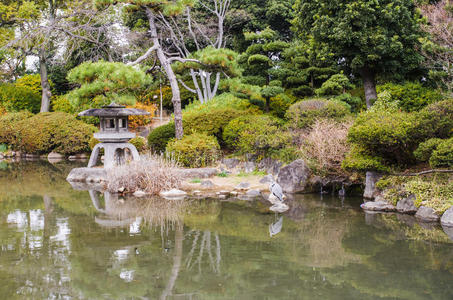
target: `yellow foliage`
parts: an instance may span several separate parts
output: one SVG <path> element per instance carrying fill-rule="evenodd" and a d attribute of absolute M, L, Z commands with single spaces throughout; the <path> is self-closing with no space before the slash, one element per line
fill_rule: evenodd
<path fill-rule="evenodd" d="M 134 130 L 141 126 L 145 126 L 152 123 L 152 117 L 153 117 L 156 110 L 156 105 L 152 104 L 146 104 L 138 102 L 133 106 L 127 106 L 130 108 L 135 108 L 144 110 L 149 112 L 150 114 L 151 115 L 143 116 L 130 116 L 129 119 L 129 128 L 133 129 Z"/>

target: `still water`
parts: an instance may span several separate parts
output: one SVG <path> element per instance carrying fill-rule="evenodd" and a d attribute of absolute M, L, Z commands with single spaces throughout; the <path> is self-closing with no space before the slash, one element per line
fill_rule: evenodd
<path fill-rule="evenodd" d="M 358 208 L 361 199 L 353 198 L 340 199 L 332 196 L 302 195 L 290 200 L 290 210 L 284 214 L 269 214 L 264 211 L 267 203 L 258 201 L 202 199 L 169 202 L 161 199 L 125 199 L 92 191 L 73 190 L 63 179 L 74 165 L 38 163 L 2 164 L 0 169 L 0 299 L 453 299 L 453 242 L 440 227 L 417 224 L 413 218 L 394 215 L 367 215 Z"/>

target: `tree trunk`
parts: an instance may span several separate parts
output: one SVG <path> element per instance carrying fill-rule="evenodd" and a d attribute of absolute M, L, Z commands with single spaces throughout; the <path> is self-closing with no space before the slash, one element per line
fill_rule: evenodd
<path fill-rule="evenodd" d="M 376 86 L 375 79 L 375 75 L 374 71 L 365 66 L 361 71 L 361 74 L 363 82 L 367 109 L 369 109 L 377 98 Z"/>
<path fill-rule="evenodd" d="M 172 92 L 172 101 L 174 109 L 175 129 L 175 135 L 177 139 L 181 139 L 183 135 L 182 113 L 180 91 L 176 76 L 172 68 L 170 63 L 163 50 L 161 45 L 160 45 L 157 33 L 157 28 L 155 22 L 155 17 L 153 12 L 150 8 L 146 8 L 146 12 L 149 22 L 151 37 L 153 44 L 157 47 L 156 52 L 158 58 L 168 78 Z"/>
<path fill-rule="evenodd" d="M 42 98 L 40 112 L 48 112 L 50 109 L 50 102 L 52 94 L 50 89 L 50 85 L 48 79 L 47 67 L 46 63 L 45 50 L 41 48 L 39 58 L 40 70 L 41 82 L 42 94 Z"/>
<path fill-rule="evenodd" d="M 265 112 L 268 113 L 270 109 L 270 97 L 266 97 L 265 100 Z"/>

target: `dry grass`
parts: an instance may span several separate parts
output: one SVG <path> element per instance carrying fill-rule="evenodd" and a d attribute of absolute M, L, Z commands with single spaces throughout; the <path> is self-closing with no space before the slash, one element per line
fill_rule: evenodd
<path fill-rule="evenodd" d="M 173 160 L 167 160 L 159 156 L 143 155 L 140 161 L 134 161 L 128 164 L 111 169 L 108 173 L 108 177 L 107 179 L 108 185 L 107 189 L 111 192 L 116 192 L 121 188 L 125 188 L 125 192 L 133 192 L 139 190 L 143 191 L 147 193 L 156 195 L 161 191 L 179 187 L 182 181 L 182 178 L 177 169 L 177 163 Z"/>
<path fill-rule="evenodd" d="M 312 166 L 316 171 L 325 173 L 319 175 L 340 175 L 345 173 L 341 168 L 341 164 L 346 154 L 349 150 L 349 146 L 347 142 L 347 137 L 348 131 L 353 122 L 349 121 L 339 123 L 335 121 L 327 119 L 320 119 L 315 122 L 309 130 L 301 133 L 301 143 L 300 148 L 305 158 Z"/>

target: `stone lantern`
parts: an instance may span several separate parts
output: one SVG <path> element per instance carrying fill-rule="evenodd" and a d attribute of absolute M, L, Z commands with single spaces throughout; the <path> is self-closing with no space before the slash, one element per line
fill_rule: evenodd
<path fill-rule="evenodd" d="M 104 168 L 109 168 L 124 164 L 126 160 L 126 155 L 129 150 L 132 160 L 140 160 L 140 156 L 135 146 L 128 142 L 129 140 L 135 137 L 135 133 L 129 131 L 128 124 L 128 116 L 133 115 L 149 115 L 149 112 L 140 109 L 128 108 L 112 102 L 110 105 L 97 109 L 89 109 L 77 114 L 80 116 L 92 116 L 100 118 L 100 131 L 94 134 L 94 138 L 100 141 L 93 149 L 90 158 L 88 165 L 89 168 L 94 167 L 97 163 L 99 156 L 100 149 L 104 148 Z"/>

